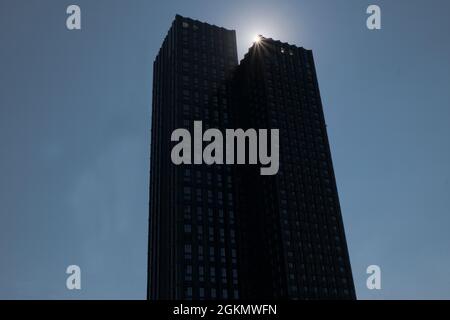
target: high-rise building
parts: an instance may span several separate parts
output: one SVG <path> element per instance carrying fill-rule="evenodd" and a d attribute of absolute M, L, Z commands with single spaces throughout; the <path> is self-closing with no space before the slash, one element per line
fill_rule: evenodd
<path fill-rule="evenodd" d="M 192 131 L 194 120 L 201 120 L 204 128 L 226 128 L 231 126 L 231 115 L 229 110 L 227 78 L 231 77 L 232 70 L 237 66 L 236 32 L 177 15 L 154 62 L 151 146 L 149 256 L 148 296 L 152 299 L 230 299 L 239 298 L 237 260 L 234 184 L 231 166 L 188 165 L 176 166 L 171 162 L 171 133 L 178 128 L 185 128 Z"/>
<path fill-rule="evenodd" d="M 312 51 L 259 36 L 238 67 L 233 81 L 235 113 L 239 113 L 236 126 L 247 129 L 279 128 L 279 173 L 273 176 L 260 176 L 258 167 L 246 166 L 239 169 L 237 176 L 238 199 L 239 251 L 240 270 L 241 284 L 241 295 L 248 297 L 303 299 L 356 299 L 329 145 Z"/>
<path fill-rule="evenodd" d="M 308 50 L 260 36 L 238 66 L 235 32 L 177 15 L 156 58 L 154 65 L 150 181 L 150 209 L 148 298 L 153 299 L 227 299 L 250 298 L 301 299 L 354 299 L 355 293 L 333 168 L 312 53 Z M 223 132 L 227 128 L 280 129 L 280 166 L 278 174 L 271 176 L 261 176 L 258 165 L 208 165 L 204 164 L 176 165 L 171 162 L 171 134 L 175 129 L 185 128 L 193 133 L 193 122 L 201 119 L 204 129 L 217 128 Z"/>

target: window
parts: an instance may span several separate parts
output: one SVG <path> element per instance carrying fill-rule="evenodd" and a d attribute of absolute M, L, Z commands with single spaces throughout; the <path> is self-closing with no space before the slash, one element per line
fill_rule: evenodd
<path fill-rule="evenodd" d="M 184 210 L 184 217 L 186 220 L 190 220 L 191 218 L 191 208 L 189 207 L 185 207 Z"/>
<path fill-rule="evenodd" d="M 187 287 L 185 293 L 186 297 L 188 298 L 192 298 L 192 287 Z"/>
<path fill-rule="evenodd" d="M 198 249 L 198 257 L 199 261 L 203 261 L 204 256 L 203 255 L 203 246 L 199 246 Z"/>
<path fill-rule="evenodd" d="M 191 254 L 192 250 L 191 246 L 190 244 L 186 244 L 185 247 L 185 253 L 187 254 Z"/>
<path fill-rule="evenodd" d="M 188 265 L 186 266 L 185 279 L 187 281 L 192 281 L 192 265 Z"/>
<path fill-rule="evenodd" d="M 209 239 L 210 241 L 214 241 L 214 231 L 213 227 L 209 227 Z"/>
<path fill-rule="evenodd" d="M 215 273 L 215 269 L 214 267 L 210 267 L 210 277 L 212 282 L 215 282 L 216 275 Z"/>
<path fill-rule="evenodd" d="M 200 266 L 198 272 L 199 270 L 199 281 L 204 281 L 204 267 L 202 266 Z"/>
<path fill-rule="evenodd" d="M 185 187 L 184 190 L 184 200 L 189 201 L 191 198 L 191 189 L 189 187 Z"/>

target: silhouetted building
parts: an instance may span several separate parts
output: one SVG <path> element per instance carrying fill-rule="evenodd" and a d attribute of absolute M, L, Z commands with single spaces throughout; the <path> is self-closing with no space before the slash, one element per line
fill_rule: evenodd
<path fill-rule="evenodd" d="M 248 297 L 302 299 L 355 299 L 355 293 L 340 207 L 312 51 L 260 36 L 240 63 L 234 79 L 234 107 L 239 116 L 235 125 L 242 128 L 278 128 L 280 132 L 279 150 L 280 166 L 278 174 L 273 176 L 261 176 L 257 166 L 240 167 L 237 176 L 238 199 L 239 252 L 241 287 L 241 296 Z"/>
<path fill-rule="evenodd" d="M 232 166 L 183 165 L 178 167 L 171 162 L 171 132 L 178 128 L 188 128 L 192 133 L 194 120 L 202 120 L 204 128 L 226 128 L 232 126 L 228 106 L 228 91 L 225 81 L 237 64 L 236 36 L 235 32 L 177 15 L 154 62 L 151 153 L 149 260 L 148 296 L 152 299 L 228 299 L 239 298 L 236 241 L 236 231 L 233 190 Z"/>
<path fill-rule="evenodd" d="M 177 15 L 156 58 L 154 65 L 150 181 L 150 210 L 148 299 L 228 299 L 251 298 L 306 299 L 355 299 L 355 293 L 324 119 L 313 59 L 311 51 L 262 37 L 251 48 L 238 67 L 235 32 Z M 223 132 L 226 128 L 280 129 L 280 170 L 276 176 L 260 176 L 259 165 L 174 165 L 171 160 L 171 134 L 175 129 L 186 128 L 193 132 L 193 120 L 202 120 L 204 129 L 217 128 Z"/>

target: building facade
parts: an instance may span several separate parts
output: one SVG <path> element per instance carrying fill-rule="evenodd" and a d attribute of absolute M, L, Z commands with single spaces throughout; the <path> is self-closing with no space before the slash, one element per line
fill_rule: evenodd
<path fill-rule="evenodd" d="M 231 116 L 229 109 L 227 80 L 238 63 L 235 32 L 177 15 L 154 62 L 150 180 L 149 276 L 148 281 L 148 296 L 152 299 L 239 299 L 237 262 L 234 186 L 232 167 L 199 165 L 175 166 L 171 160 L 171 133 L 178 128 L 192 129 L 194 120 L 201 120 L 204 128 L 225 128 L 231 126 Z"/>
<path fill-rule="evenodd" d="M 237 175 L 240 236 L 239 243 L 241 267 L 242 295 L 248 297 L 303 299 L 355 299 L 355 293 L 329 144 L 312 51 L 260 36 L 238 66 L 233 82 L 234 102 L 234 111 L 240 114 L 235 125 L 244 128 L 278 128 L 280 133 L 279 150 L 280 165 L 278 174 L 273 176 L 261 176 L 257 167 L 242 167 Z"/>
<path fill-rule="evenodd" d="M 151 144 L 148 299 L 247 299 L 256 298 L 279 299 L 355 299 L 355 293 L 327 134 L 312 53 L 308 50 L 260 36 L 238 66 L 235 32 L 177 15 L 155 60 L 154 67 Z M 171 160 L 171 134 L 175 129 L 185 128 L 192 132 L 195 120 L 202 120 L 204 130 L 208 128 L 280 129 L 280 166 L 278 174 L 271 176 L 261 176 L 257 165 L 174 165 Z"/>

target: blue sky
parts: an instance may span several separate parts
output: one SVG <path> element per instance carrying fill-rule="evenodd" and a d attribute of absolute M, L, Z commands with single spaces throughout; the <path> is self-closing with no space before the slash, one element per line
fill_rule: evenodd
<path fill-rule="evenodd" d="M 0 299 L 145 298 L 146 278 L 150 110 L 153 60 L 175 15 L 179 14 L 236 30 L 240 57 L 246 52 L 254 35 L 258 33 L 313 50 L 315 57 L 358 298 L 363 299 L 450 299 L 450 142 L 450 43 L 448 39 L 450 2 L 444 0 L 376 1 L 353 0 L 277 1 L 151 1 L 137 0 L 59 1 L 55 0 L 25 1 L 1 0 L 0 8 Z M 65 25 L 67 5 L 76 3 L 82 9 L 82 31 L 68 31 Z M 82 272 L 82 291 L 67 291 L 65 268 L 71 264 L 80 265 Z M 370 291 L 365 287 L 366 269 L 372 263 L 382 268 L 382 291 Z M 377 3 L 382 9 L 382 30 L 370 32 L 366 27 L 366 7 Z"/>

